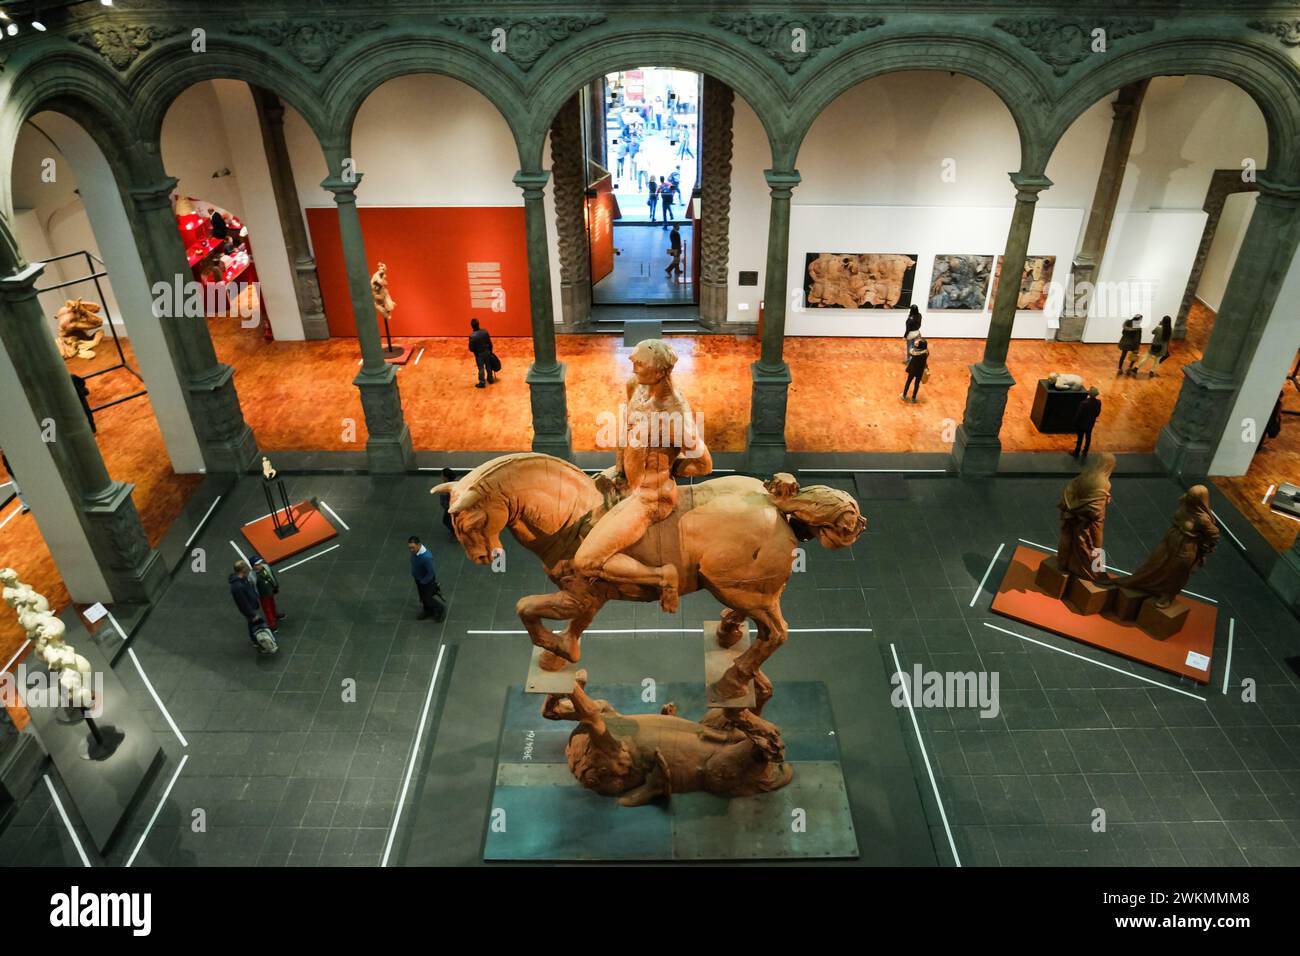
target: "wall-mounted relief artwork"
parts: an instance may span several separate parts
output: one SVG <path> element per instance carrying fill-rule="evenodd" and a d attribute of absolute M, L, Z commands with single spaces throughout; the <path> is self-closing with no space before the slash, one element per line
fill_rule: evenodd
<path fill-rule="evenodd" d="M 901 254 L 807 253 L 804 283 L 805 302 L 808 308 L 880 309 L 905 309 L 911 305 L 917 254 Z"/>
<path fill-rule="evenodd" d="M 1017 302 L 1016 310 L 1039 311 L 1044 310 L 1049 296 L 1056 258 L 1055 256 L 1026 256 Z M 989 310 L 993 308 L 996 298 L 1003 257 L 998 256 L 988 303 Z"/>
<path fill-rule="evenodd" d="M 928 299 L 928 308 L 934 310 L 956 309 L 963 310 L 983 310 L 987 299 L 994 260 L 994 255 L 947 254 L 935 256 Z"/>

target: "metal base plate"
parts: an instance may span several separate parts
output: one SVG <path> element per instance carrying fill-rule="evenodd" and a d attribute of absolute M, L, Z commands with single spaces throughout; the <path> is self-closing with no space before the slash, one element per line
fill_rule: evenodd
<path fill-rule="evenodd" d="M 705 682 L 708 705 L 712 707 L 733 708 L 753 707 L 757 703 L 752 680 L 748 685 L 746 693 L 735 698 L 722 698 L 716 693 L 715 686 L 734 662 L 752 643 L 752 638 L 747 620 L 742 626 L 742 638 L 729 648 L 719 647 L 716 636 L 721 621 L 707 621 L 703 623 L 704 643 Z"/>
<path fill-rule="evenodd" d="M 544 670 L 539 663 L 544 650 L 534 645 L 531 655 L 527 679 L 524 690 L 528 693 L 546 694 L 555 693 L 568 693 L 572 691 L 577 673 L 581 668 L 581 664 L 566 662 L 563 669 L 556 671 Z"/>

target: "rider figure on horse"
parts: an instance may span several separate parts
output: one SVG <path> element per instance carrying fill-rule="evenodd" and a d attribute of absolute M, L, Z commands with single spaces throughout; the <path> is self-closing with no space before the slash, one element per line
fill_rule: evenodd
<path fill-rule="evenodd" d="M 660 339 L 640 341 L 631 355 L 633 374 L 628 380 L 626 426 L 619 438 L 616 464 L 595 477 L 602 492 L 613 488 L 627 495 L 597 521 L 573 557 L 574 567 L 580 575 L 615 583 L 659 587 L 661 608 L 676 612 L 679 600 L 677 568 L 670 562 L 653 568 L 622 552 L 636 544 L 653 524 L 671 516 L 677 501 L 676 477 L 705 476 L 712 472 L 712 459 L 687 402 L 673 384 L 671 374 L 678 357 L 669 345 Z"/>

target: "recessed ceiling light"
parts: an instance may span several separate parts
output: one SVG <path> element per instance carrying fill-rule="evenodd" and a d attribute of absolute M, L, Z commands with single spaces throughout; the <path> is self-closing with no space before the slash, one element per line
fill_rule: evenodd
<path fill-rule="evenodd" d="M 11 36 L 18 34 L 18 28 L 17 24 L 10 22 L 5 31 Z"/>
<path fill-rule="evenodd" d="M 32 27 L 36 30 L 40 32 L 45 32 L 46 28 L 43 23 L 39 20 L 33 20 Z"/>

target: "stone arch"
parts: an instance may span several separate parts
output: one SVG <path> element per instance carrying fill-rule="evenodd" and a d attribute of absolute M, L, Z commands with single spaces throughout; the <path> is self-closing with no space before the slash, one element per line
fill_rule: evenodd
<path fill-rule="evenodd" d="M 789 137 L 788 96 L 776 73 L 760 56 L 715 35 L 666 32 L 654 27 L 641 31 L 623 27 L 589 39 L 584 32 L 583 43 L 564 50 L 559 58 L 548 66 L 539 85 L 533 90 L 520 146 L 522 168 L 539 169 L 546 137 L 559 110 L 574 93 L 592 80 L 621 69 L 649 65 L 682 69 L 708 75 L 727 84 L 752 107 L 765 128 L 774 158 L 780 154 Z"/>
<path fill-rule="evenodd" d="M 1051 150 L 1079 117 L 1100 100 L 1129 83 L 1164 75 L 1199 74 L 1223 79 L 1243 89 L 1253 99 L 1263 115 L 1268 133 L 1268 165 L 1271 176 L 1286 183 L 1300 183 L 1300 74 L 1285 56 L 1252 43 L 1208 41 L 1203 39 L 1177 38 L 1151 43 L 1142 48 L 1114 55 L 1073 85 L 1056 103 L 1050 135 Z"/>
<path fill-rule="evenodd" d="M 793 114 L 799 118 L 789 159 L 791 167 L 809 130 L 825 108 L 850 89 L 866 81 L 892 72 L 937 71 L 958 73 L 975 80 L 993 92 L 1006 107 L 1014 122 L 1020 139 L 1021 169 L 1039 171 L 1046 165 L 1053 140 L 1041 115 L 1042 105 L 1050 100 L 1050 89 L 1016 49 L 992 35 L 975 32 L 969 36 L 937 38 L 931 35 L 907 35 L 875 40 L 833 60 L 805 79 L 800 95 L 793 105 Z"/>
<path fill-rule="evenodd" d="M 189 36 L 169 41 L 152 51 L 140 73 L 130 78 L 130 92 L 136 111 L 132 131 L 139 141 L 156 146 L 160 141 L 163 124 L 169 110 L 181 93 L 202 81 L 222 79 L 238 80 L 273 92 L 302 116 L 322 145 L 328 130 L 324 117 L 319 81 L 313 80 L 299 64 L 274 48 L 269 49 L 237 37 L 221 36 L 217 43 L 209 33 L 209 51 L 201 56 L 191 54 Z"/>
<path fill-rule="evenodd" d="M 403 76 L 423 73 L 441 75 L 457 80 L 485 97 L 503 118 L 518 143 L 523 114 L 521 104 L 525 97 L 523 88 L 501 71 L 495 63 L 465 43 L 436 36 L 381 38 L 358 48 L 331 78 L 322 91 L 322 98 L 332 106 L 323 121 L 326 135 L 321 140 L 335 146 L 350 143 L 355 120 L 367 98 L 383 84 Z"/>

